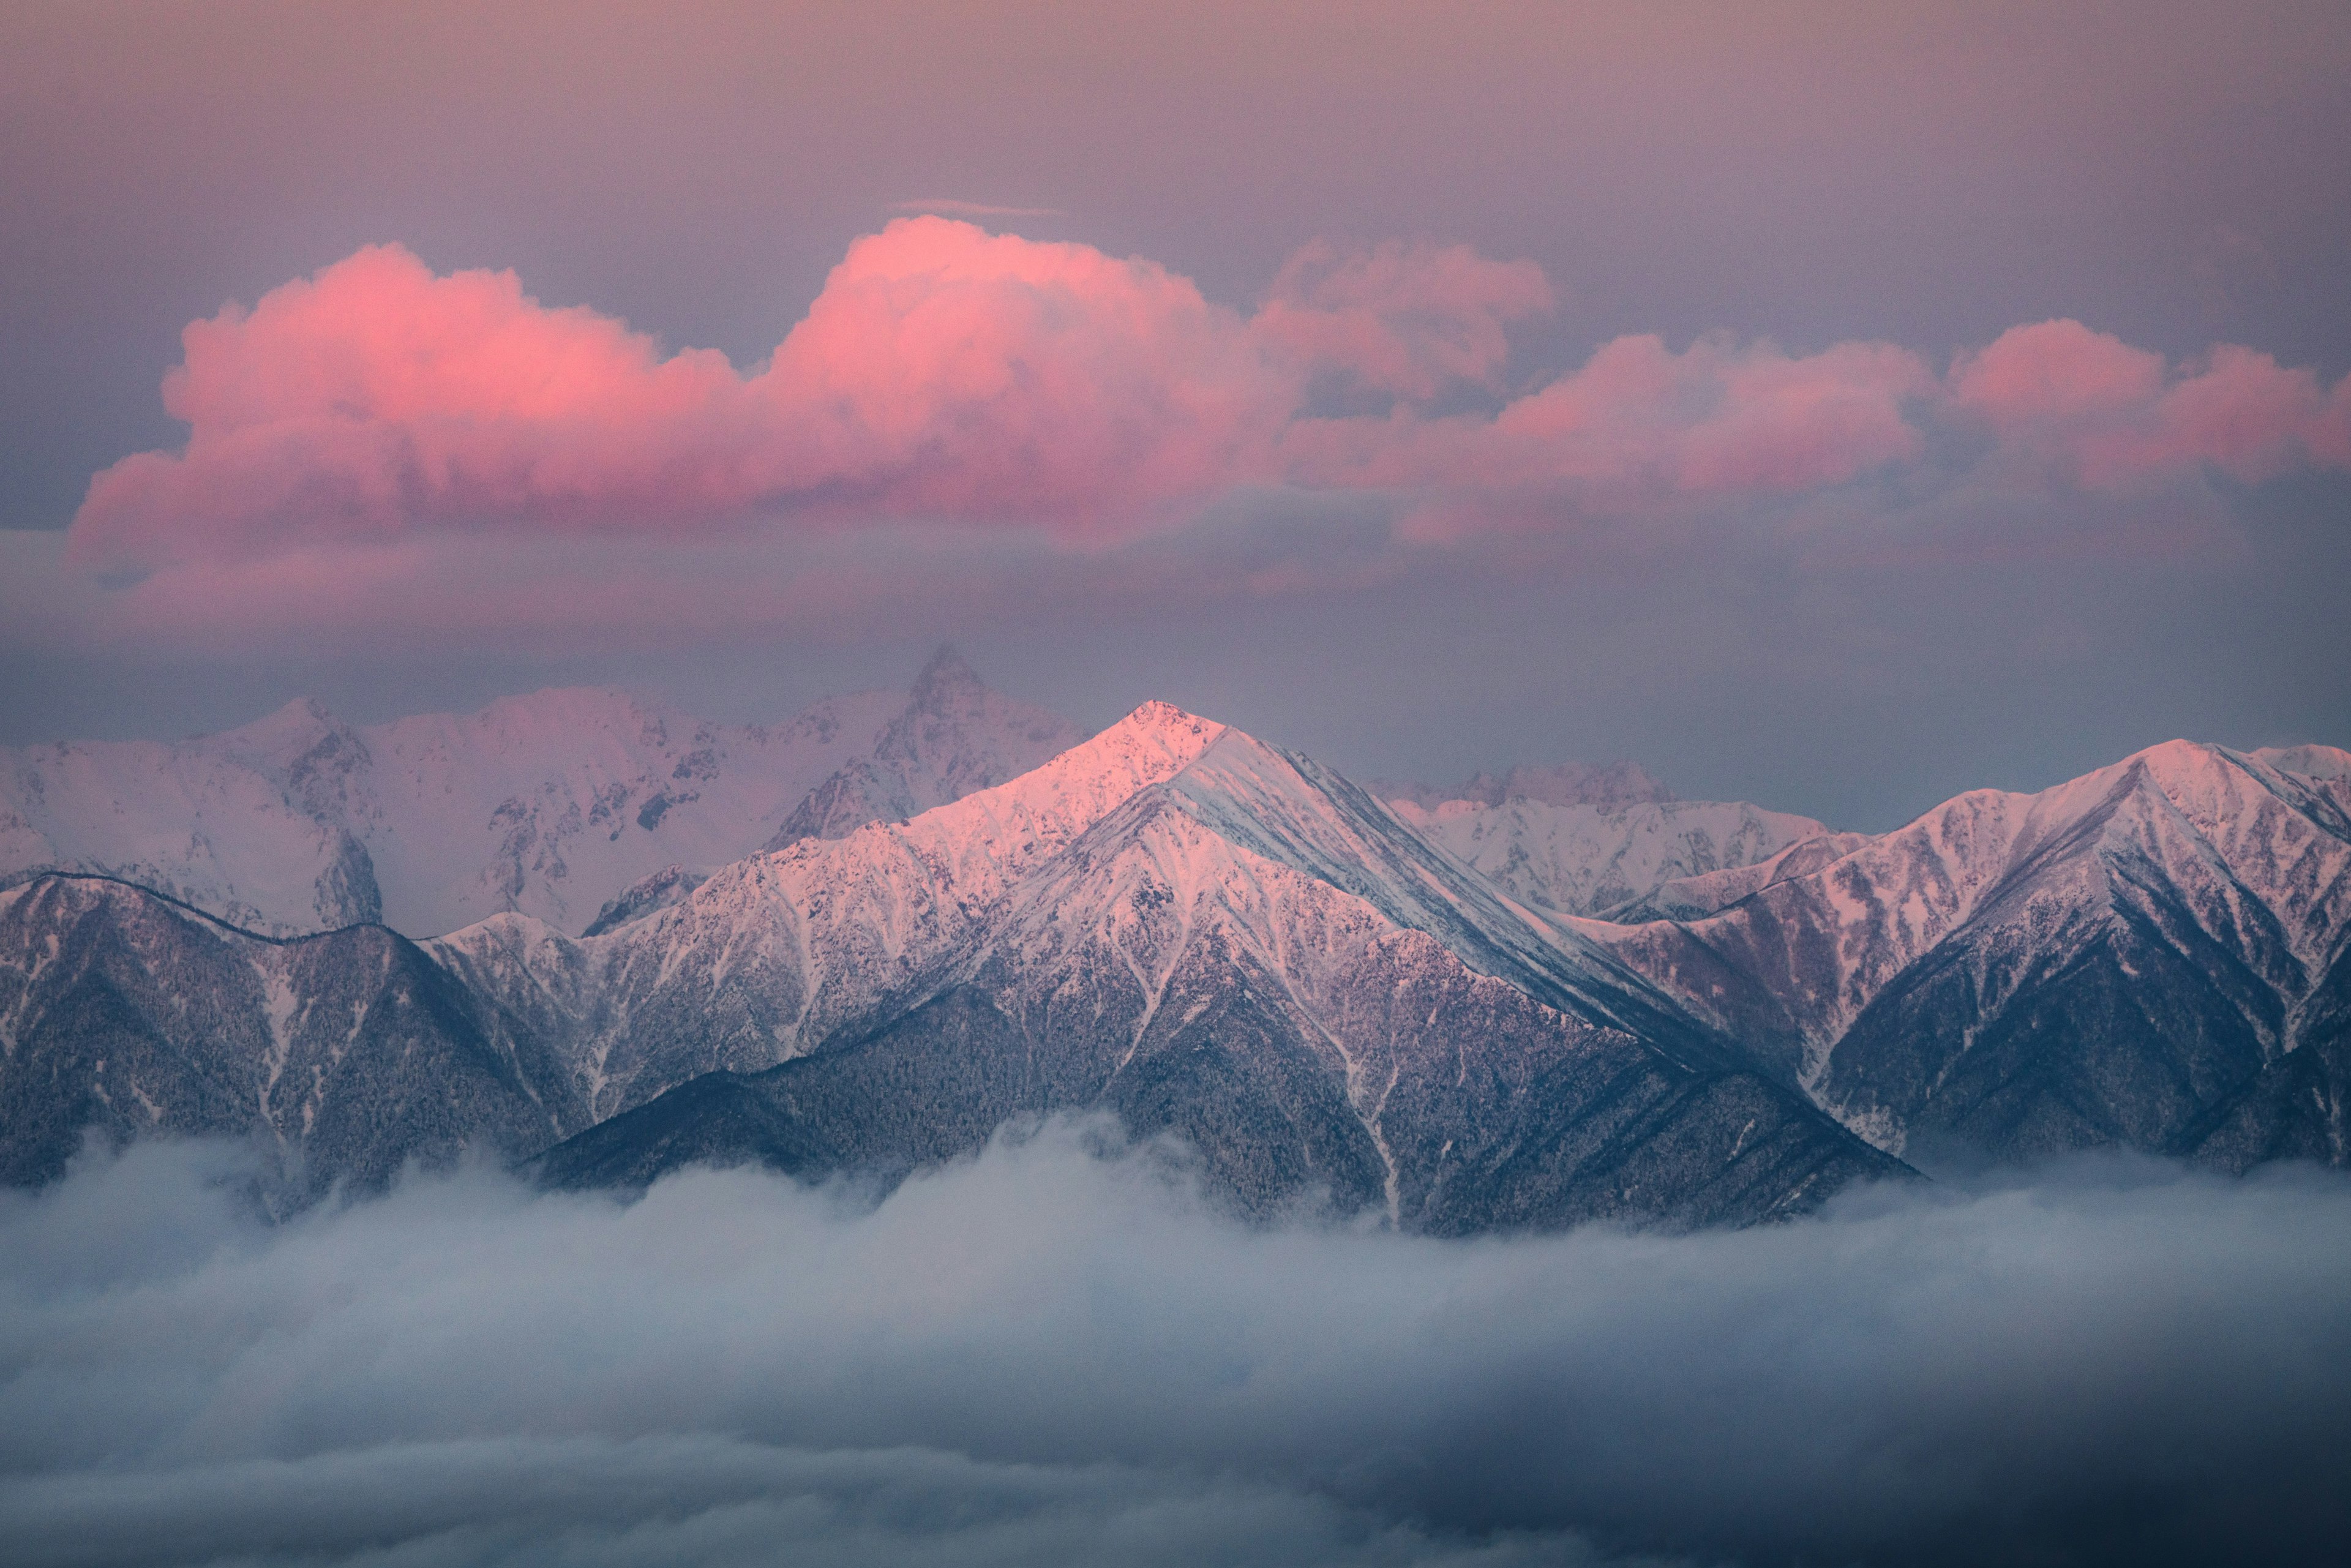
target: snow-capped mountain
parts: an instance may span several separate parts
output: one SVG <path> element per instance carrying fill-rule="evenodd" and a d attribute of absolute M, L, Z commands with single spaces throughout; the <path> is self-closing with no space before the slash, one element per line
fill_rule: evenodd
<path fill-rule="evenodd" d="M 1619 924 L 1639 924 L 1649 920 L 1693 920 L 1719 912 L 1764 887 L 1813 873 L 1873 841 L 1873 835 L 1845 832 L 1825 832 L 1803 838 L 1761 860 L 1666 879 L 1642 896 L 1596 912 Z"/>
<path fill-rule="evenodd" d="M 56 868 L 112 873 L 202 905 L 240 924 L 272 931 L 314 930 L 381 919 L 383 911 L 374 864 L 363 844 L 340 821 L 313 814 L 298 798 L 307 779 L 271 780 L 231 753 L 246 731 L 176 746 L 151 742 L 70 743 L 0 750 L 0 882 L 15 881 L 36 870 Z M 298 706 L 248 727 L 257 741 L 309 720 L 324 741 L 337 737 L 325 713 Z"/>
<path fill-rule="evenodd" d="M 89 1132 L 115 1139 L 153 1132 L 248 1137 L 282 1156 L 294 1191 L 319 1192 L 339 1178 L 380 1186 L 412 1158 L 445 1159 L 468 1144 L 525 1153 L 588 1124 L 560 1040 L 493 1041 L 478 1025 L 479 1001 L 415 944 L 378 924 L 291 940 L 256 936 L 144 888 L 100 877 L 53 873 L 0 893 L 0 1181 L 21 1185 L 56 1177 Z"/>
<path fill-rule="evenodd" d="M 525 915 L 500 915 L 427 945 L 430 952 L 490 1008 L 488 1028 L 507 1041 L 562 1039 L 577 1062 L 588 1103 L 600 1117 L 625 1110 L 700 1072 L 765 1069 L 871 1023 L 906 996 L 921 991 L 977 935 L 1008 890 L 1134 792 L 1183 768 L 1214 739 L 1219 727 L 1154 706 L 1015 780 L 901 823 L 875 822 L 839 840 L 805 839 L 721 869 L 676 903 L 601 936 L 575 941 Z"/>
<path fill-rule="evenodd" d="M 312 1186 L 339 1176 L 381 1181 L 406 1156 L 441 1157 L 469 1138 L 523 1155 L 641 1106 L 546 1161 L 551 1176 L 643 1175 L 687 1154 L 778 1156 L 777 1145 L 737 1135 L 788 1114 L 793 1168 L 902 1164 L 983 1140 L 1004 1113 L 1106 1105 L 1140 1130 L 1186 1133 L 1228 1197 L 1260 1208 L 1320 1194 L 1435 1229 L 1614 1216 L 1697 1221 L 1761 1218 L 1890 1165 L 1810 1106 L 1677 1022 L 1670 1003 L 1581 938 L 1547 929 L 1344 779 L 1204 719 L 1155 704 L 1021 778 L 913 819 L 796 843 L 720 870 L 667 907 L 587 940 L 509 912 L 420 947 L 374 926 L 282 942 L 246 934 L 122 883 L 49 877 L 0 895 L 0 1062 L 13 1104 L 8 1171 L 20 1181 L 55 1173 L 82 1126 L 250 1131 L 285 1151 Z"/>
<path fill-rule="evenodd" d="M 2283 1154 L 2351 1164 L 2343 1108 L 2351 1081 L 2351 758 L 2321 747 L 2249 755 L 2174 742 L 2037 796 L 1970 793 L 1882 838 L 1814 835 L 1756 863 L 1677 880 L 1650 896 L 1684 913 L 1635 925 L 1551 914 L 1451 853 L 1391 806 L 1311 760 L 1155 703 L 1020 776 L 913 816 L 684 873 L 590 938 L 512 910 L 420 945 L 375 925 L 289 940 L 250 933 L 126 882 L 49 874 L 0 893 L 0 1172 L 18 1182 L 54 1176 L 85 1129 L 246 1132 L 283 1151 L 308 1190 L 484 1143 L 566 1182 L 637 1181 L 693 1158 L 759 1158 L 797 1172 L 903 1167 L 973 1146 L 1008 1116 L 1100 1106 L 1137 1132 L 1182 1134 L 1217 1191 L 1256 1211 L 1318 1199 L 1437 1232 L 1614 1218 L 1707 1223 L 1781 1213 L 1949 1138 L 2007 1155 L 2112 1143 L 2241 1166 Z"/>
<path fill-rule="evenodd" d="M 1364 791 L 1304 759 L 1155 704 L 1090 745 L 1154 745 L 1182 764 L 1160 778 L 1125 769 L 1081 793 L 1116 806 L 1014 876 L 991 851 L 981 878 L 911 874 L 889 883 L 904 944 L 847 967 L 898 981 L 889 1006 L 826 1018 L 831 1043 L 764 1071 L 707 1073 L 553 1150 L 540 1168 L 564 1183 L 640 1182 L 690 1160 L 759 1158 L 795 1172 L 905 1167 L 975 1146 L 1008 1116 L 1106 1106 L 1139 1134 L 1175 1131 L 1197 1150 L 1217 1190 L 1258 1211 L 1320 1195 L 1343 1210 L 1374 1207 L 1411 1228 L 1452 1232 L 1604 1216 L 1695 1222 L 1756 1219 L 1803 1204 L 1857 1176 L 1896 1169 L 1790 1092 L 1672 1025 L 1637 983 L 1542 930 Z M 1100 778 L 1103 760 L 1072 754 L 1030 778 L 929 814 L 907 830 L 963 845 L 1034 841 L 993 831 L 998 814 Z M 820 947 L 739 940 L 740 902 L 704 906 L 706 889 L 664 920 L 721 919 L 728 949 L 780 954 L 785 971 Z M 968 913 L 960 942 L 937 888 L 1003 892 Z M 829 908 L 806 883 L 755 904 L 764 913 Z M 752 1024 L 756 1041 L 809 1026 L 778 1019 Z M 1625 1016 L 1646 1019 L 1646 1039 L 1614 1025 Z"/>
<path fill-rule="evenodd" d="M 720 865 L 751 853 L 821 798 L 828 831 L 919 809 L 1026 771 L 1077 738 L 1064 720 L 988 692 L 952 652 L 941 650 L 908 697 L 876 692 L 824 701 L 781 726 L 726 727 L 695 719 L 614 691 L 569 688 L 499 700 L 475 714 L 423 716 L 355 728 L 308 700 L 240 728 L 180 744 L 79 743 L 0 751 L 0 879 L 48 868 L 97 872 L 140 883 L 253 929 L 283 936 L 378 920 L 415 936 L 446 932 L 502 911 L 524 911 L 569 932 L 585 928 L 614 900 L 653 903 L 636 884 L 676 868 Z M 849 775 L 874 781 L 871 794 L 852 800 L 837 781 Z"/>
<path fill-rule="evenodd" d="M 149 1130 L 250 1134 L 286 1155 L 306 1183 L 385 1180 L 406 1157 L 443 1157 L 471 1140 L 522 1155 L 713 1068 L 765 1068 L 864 1024 L 958 950 L 1012 883 L 1142 786 L 1172 774 L 1207 744 L 1217 727 L 1187 721 L 1119 726 L 1018 781 L 905 824 L 875 823 L 843 840 L 809 840 L 722 868 L 676 903 L 601 937 L 575 940 L 534 916 L 507 912 L 423 946 L 375 925 L 288 939 L 248 932 L 148 889 L 102 876 L 47 874 L 0 893 L 0 1175 L 20 1182 L 54 1176 L 91 1125 L 118 1137 Z"/>
<path fill-rule="evenodd" d="M 1426 807 L 1407 798 L 1390 801 L 1396 812 L 1428 838 L 1523 903 L 1562 914 L 1595 915 L 1647 899 L 1669 883 L 1771 859 L 1792 845 L 1824 835 L 1828 830 L 1813 820 L 1738 802 L 1638 801 L 1615 805 L 1557 804 L 1514 795 L 1495 805 L 1462 798 Z"/>
<path fill-rule="evenodd" d="M 1880 1147 L 1895 1152 L 1947 1141 L 2011 1157 L 2104 1144 L 2189 1154 L 2239 1166 L 2288 1153 L 2342 1165 L 2351 1155 L 2345 1104 L 2351 1091 L 2351 757 L 2327 747 L 2249 753 L 2174 741 L 2035 796 L 1974 791 L 1820 865 L 1798 865 L 1814 846 L 1797 845 L 1748 889 L 1695 919 L 1583 929 Z"/>

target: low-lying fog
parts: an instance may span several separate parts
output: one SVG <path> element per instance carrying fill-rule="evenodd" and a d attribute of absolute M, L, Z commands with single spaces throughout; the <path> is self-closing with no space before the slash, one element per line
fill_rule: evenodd
<path fill-rule="evenodd" d="M 1165 1151 L 1111 1152 L 1102 1128 L 1058 1124 L 872 1200 L 747 1171 L 681 1175 L 638 1198 L 539 1194 L 486 1168 L 409 1178 L 386 1197 L 323 1207 L 273 1226 L 255 1216 L 235 1151 L 178 1144 L 90 1156 L 57 1187 L 0 1197 L 0 1537 L 13 1563 L 1360 1563 L 2332 1561 L 2351 1534 L 2351 1179 L 2300 1169 L 2224 1181 L 2152 1163 L 2090 1159 L 1965 1185 L 1850 1193 L 1818 1218 L 1739 1233 L 1639 1237 L 1604 1230 L 1461 1244 L 1311 1223 L 1249 1230 L 1195 1202 Z"/>

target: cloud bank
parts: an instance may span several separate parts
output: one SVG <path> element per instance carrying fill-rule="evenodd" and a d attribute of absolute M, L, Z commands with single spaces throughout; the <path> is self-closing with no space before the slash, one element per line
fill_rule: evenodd
<path fill-rule="evenodd" d="M 2095 492 L 2193 477 L 2206 466 L 2249 483 L 2303 467 L 2351 467 L 2351 388 L 2230 345 L 2184 367 L 2066 319 L 2017 328 L 1939 374 L 1917 353 L 1886 342 L 1845 342 L 1807 354 L 1718 335 L 1677 350 L 1656 336 L 1618 337 L 1556 380 L 1513 392 L 1510 331 L 1556 306 L 1541 268 L 1430 245 L 1309 246 L 1284 267 L 1252 315 L 1217 305 L 1162 265 L 925 214 L 856 241 L 768 364 L 746 374 L 709 350 L 674 352 L 590 308 L 542 306 L 510 271 L 437 275 L 399 246 L 375 246 L 185 329 L 183 362 L 164 380 L 165 407 L 190 428 L 184 451 L 138 453 L 98 475 L 70 529 L 76 559 L 89 566 L 142 570 L 444 534 L 704 538 L 762 520 L 855 528 L 922 520 L 1022 526 L 1084 549 L 1187 525 L 1217 499 L 1250 486 L 1391 497 L 1513 527 L 1824 491 L 1875 473 L 1917 469 L 1938 432 L 1990 440 L 1986 475 Z"/>
<path fill-rule="evenodd" d="M 684 1174 L 634 1202 L 532 1194 L 487 1171 L 410 1179 L 389 1197 L 264 1227 L 233 1197 L 236 1166 L 222 1150 L 152 1145 L 90 1164 L 48 1192 L 0 1197 L 0 1530 L 25 1563 L 365 1562 L 400 1564 L 819 1562 L 1008 1563 L 2201 1562 L 2330 1560 L 2351 1508 L 2351 1184 L 2310 1171 L 2227 1183 L 2157 1166 L 2082 1162 L 2010 1185 L 1855 1195 L 1820 1218 L 1748 1233 L 1642 1238 L 1602 1231 L 1459 1245 L 1342 1228 L 1237 1229 L 1195 1203 L 1152 1153 L 1097 1159 L 1102 1131 L 1055 1125 L 869 1203 L 749 1172 Z"/>

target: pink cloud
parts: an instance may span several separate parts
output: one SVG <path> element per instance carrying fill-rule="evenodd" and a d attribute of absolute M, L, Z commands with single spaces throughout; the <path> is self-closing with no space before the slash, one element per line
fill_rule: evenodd
<path fill-rule="evenodd" d="M 2009 457 L 2054 471 L 2064 479 L 2090 489 L 2112 490 L 2176 479 L 2208 465 L 2241 481 L 2257 483 L 2303 465 L 2351 467 L 2351 382 L 2339 382 L 2330 395 L 2310 370 L 2282 368 L 2271 355 L 2226 344 L 2175 371 L 2162 358 L 2069 319 L 2013 328 L 1983 350 L 1958 361 L 1949 378 L 1953 408 L 1991 430 Z"/>
<path fill-rule="evenodd" d="M 1992 480 L 2108 491 L 2193 480 L 2206 466 L 2253 482 L 2305 464 L 2351 467 L 2351 388 L 2228 345 L 2183 368 L 2068 320 L 2016 328 L 1937 379 L 1913 351 L 1884 342 L 1842 342 L 1808 354 L 1710 335 L 1677 350 L 1648 334 L 1609 340 L 1580 366 L 1488 413 L 1432 415 L 1420 405 L 1449 387 L 1506 385 L 1511 325 L 1552 308 L 1551 289 L 1531 262 L 1493 262 L 1463 247 L 1309 246 L 1285 267 L 1253 317 L 1206 300 L 1193 282 L 1154 263 L 920 215 L 855 241 L 766 367 L 747 375 L 708 350 L 674 352 L 592 309 L 542 306 L 507 271 L 437 275 L 399 246 L 373 247 L 188 329 L 163 399 L 190 429 L 184 450 L 129 456 L 96 476 L 68 537 L 78 564 L 159 570 L 445 537 L 630 540 L 653 545 L 835 533 L 908 522 L 990 526 L 1092 549 L 1186 523 L 1218 497 L 1252 485 L 1388 496 L 1412 537 L 1561 527 L 1570 517 L 1642 517 L 1825 491 L 1888 471 L 1946 488 Z M 1982 470 L 1955 477 L 1917 465 L 1938 421 L 1990 433 L 1994 447 Z M 1322 378 L 1336 374 L 1395 400 L 1385 414 L 1324 418 L 1308 411 Z"/>
<path fill-rule="evenodd" d="M 1867 469 L 1913 456 L 1921 440 L 1900 406 L 1932 385 L 1922 361 L 1906 350 L 1876 343 L 1842 343 L 1814 355 L 1792 357 L 1765 342 L 1740 348 L 1726 339 L 1703 339 L 1677 356 L 1653 335 L 1616 339 L 1575 373 L 1507 408 L 1495 425 L 1541 471 L 1610 482 L 1640 481 L 1687 493 L 1786 492 L 1843 483 Z"/>
<path fill-rule="evenodd" d="M 1916 455 L 1923 438 L 1905 416 L 1904 402 L 1931 393 L 1934 380 L 1916 355 L 1886 344 L 1844 344 L 1810 356 L 1791 356 L 1768 344 L 1738 345 L 1726 339 L 1705 338 L 1677 354 L 1655 336 L 1619 337 L 1601 347 L 1582 367 L 1504 407 L 1496 417 L 1322 421 L 1298 426 L 1288 446 L 1297 471 L 1315 483 L 1415 490 L 1441 498 L 1422 516 L 1445 517 L 1451 531 L 1479 515 L 1510 516 L 1512 528 L 1539 524 L 1566 505 L 1586 511 L 1622 512 L 1661 502 L 1813 490 Z"/>
<path fill-rule="evenodd" d="M 201 557 L 249 555 L 312 541 L 388 541 L 420 528 L 674 534 L 756 509 L 799 510 L 820 517 L 948 514 L 1052 523 L 1072 532 L 1113 534 L 1163 501 L 1209 491 L 1257 466 L 1292 392 L 1288 375 L 1258 351 L 1239 317 L 1152 262 L 1113 258 L 1086 246 L 1039 244 L 935 217 L 901 219 L 853 246 L 764 372 L 747 377 L 708 350 L 662 357 L 652 340 L 591 310 L 540 306 L 508 271 L 434 275 L 405 249 L 376 246 L 184 331 L 184 362 L 165 379 L 166 407 L 191 426 L 183 454 L 137 454 L 98 476 L 72 528 L 77 557 L 89 564 L 152 566 Z"/>
<path fill-rule="evenodd" d="M 427 524 L 487 528 L 519 519 L 551 527 L 674 520 L 740 503 L 747 491 L 741 465 L 758 443 L 757 402 L 721 354 L 695 350 L 663 359 L 651 340 L 589 309 L 548 309 L 525 295 L 512 272 L 435 276 L 404 248 L 381 246 L 271 292 L 249 313 L 232 308 L 183 331 L 184 361 L 164 379 L 165 407 L 191 426 L 184 455 L 137 454 L 97 476 L 72 529 L 77 554 L 88 561 L 152 565 L 193 557 L 254 554 L 302 542 L 384 540 Z"/>
<path fill-rule="evenodd" d="M 1453 382 L 1498 388 L 1509 356 L 1508 325 L 1552 312 L 1556 303 L 1541 270 L 1531 261 L 1496 262 L 1461 246 L 1438 247 L 1387 242 L 1367 252 L 1343 253 L 1325 240 L 1300 249 L 1281 268 L 1252 322 L 1253 330 L 1277 352 L 1312 372 L 1340 371 L 1372 388 L 1410 400 L 1427 400 Z"/>
<path fill-rule="evenodd" d="M 1114 258 L 1082 244 L 1040 244 L 935 218 L 915 218 L 854 243 L 804 319 L 789 333 L 759 386 L 785 429 L 805 433 L 810 447 L 772 471 L 775 493 L 845 491 L 872 512 L 1045 520 L 1079 533 L 1109 533 L 1163 501 L 1205 494 L 1265 467 L 1268 439 L 1295 394 L 1290 381 L 1259 354 L 1236 312 L 1207 303 L 1191 282 L 1145 260 Z"/>

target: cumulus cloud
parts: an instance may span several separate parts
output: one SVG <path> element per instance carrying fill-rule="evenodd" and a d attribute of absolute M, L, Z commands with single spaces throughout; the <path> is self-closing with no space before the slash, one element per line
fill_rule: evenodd
<path fill-rule="evenodd" d="M 1462 246 L 1440 247 L 1388 241 L 1368 251 L 1343 252 L 1328 241 L 1316 241 L 1299 251 L 1284 265 L 1250 324 L 1259 338 L 1310 372 L 1340 374 L 1366 388 L 1424 402 L 1458 382 L 1494 390 L 1500 386 L 1509 354 L 1508 326 L 1552 312 L 1556 302 L 1543 272 L 1531 261 L 1494 262 Z"/>
<path fill-rule="evenodd" d="M 636 1200 L 534 1194 L 487 1170 L 407 1181 L 389 1196 L 265 1226 L 239 1207 L 236 1166 L 219 1149 L 146 1145 L 0 1206 L 0 1531 L 26 1563 L 296 1562 L 611 1563 L 771 1561 L 992 1563 L 2130 1562 L 2328 1561 L 2351 1514 L 2351 1185 L 2313 1171 L 2226 1182 L 2157 1166 L 2087 1161 L 2005 1186 L 1854 1194 L 1820 1218 L 1743 1233 L 1664 1237 L 1604 1231 L 1459 1244 L 1337 1228 L 1236 1228 L 1195 1201 L 1149 1151 L 1102 1158 L 1103 1132 L 1058 1124 L 869 1202 L 747 1171 L 679 1175 Z"/>
<path fill-rule="evenodd" d="M 1326 484 L 1410 491 L 1430 498 L 1449 531 L 1556 525 L 1562 506 L 1605 516 L 1736 497 L 1794 494 L 1844 483 L 1862 473 L 1914 456 L 1922 444 L 1904 404 L 1931 392 L 1936 382 L 1917 356 L 1888 344 L 1844 344 L 1810 356 L 1791 356 L 1767 342 L 1742 346 L 1726 338 L 1703 339 L 1677 354 L 1654 335 L 1611 340 L 1577 370 L 1502 408 L 1497 415 L 1416 422 L 1343 420 L 1302 423 L 1292 432 L 1290 449 L 1303 472 Z"/>
<path fill-rule="evenodd" d="M 163 399 L 190 432 L 183 450 L 133 454 L 96 476 L 68 533 L 69 569 L 118 585 L 79 634 L 101 641 L 241 632 L 316 614 L 342 636 L 433 630 L 494 640 L 544 623 L 549 635 L 643 636 L 693 623 L 812 632 L 894 592 L 946 596 L 1027 573 L 1043 595 L 1119 602 L 1146 575 L 1164 591 L 1301 591 L 1401 571 L 1416 552 L 1480 538 L 1570 540 L 1605 528 L 1737 526 L 1799 506 L 1947 517 L 1971 506 L 1998 516 L 2022 495 L 2081 517 L 2098 497 L 2197 497 L 2207 472 L 2253 483 L 2303 467 L 2351 467 L 2351 387 L 2226 344 L 2183 366 L 2068 319 L 2014 329 L 1942 372 L 1898 344 L 1852 340 L 1804 352 L 1718 333 L 1677 348 L 1651 334 L 1614 338 L 1568 371 L 1531 385 L 1511 371 L 1512 332 L 1556 303 L 1539 267 L 1431 244 L 1304 247 L 1246 316 L 1157 263 L 922 214 L 853 242 L 809 309 L 764 364 L 746 371 L 712 350 L 671 351 L 607 315 L 534 300 L 512 272 L 436 273 L 400 246 L 375 246 L 188 329 Z M 1383 518 L 1385 561 L 1262 558 L 1262 538 L 1235 549 L 1229 514 L 1251 501 Z"/>
<path fill-rule="evenodd" d="M 1058 522 L 1076 533 L 1114 529 L 1160 500 L 1201 494 L 1253 467 L 1281 382 L 1251 348 L 1239 319 L 1157 266 L 919 216 L 856 242 L 765 370 L 747 377 L 708 350 L 662 357 L 653 340 L 590 310 L 541 306 L 509 271 L 434 275 L 404 248 L 376 246 L 184 331 L 184 361 L 165 379 L 166 407 L 191 427 L 183 454 L 137 454 L 97 476 L 71 529 L 78 556 L 96 565 L 148 567 L 328 543 L 389 542 L 418 531 L 625 532 L 661 538 L 758 509 L 870 519 L 959 514 Z"/>
<path fill-rule="evenodd" d="M 2207 465 L 2250 484 L 2303 466 L 2351 467 L 2351 378 L 2327 392 L 2311 370 L 2283 368 L 2270 355 L 2233 345 L 2219 345 L 2200 360 L 2180 367 L 2070 319 L 2013 328 L 1981 350 L 1960 358 L 1949 377 L 1954 410 L 1990 427 L 2010 455 L 2053 469 L 2066 481 L 2107 491 L 2175 478 Z"/>

